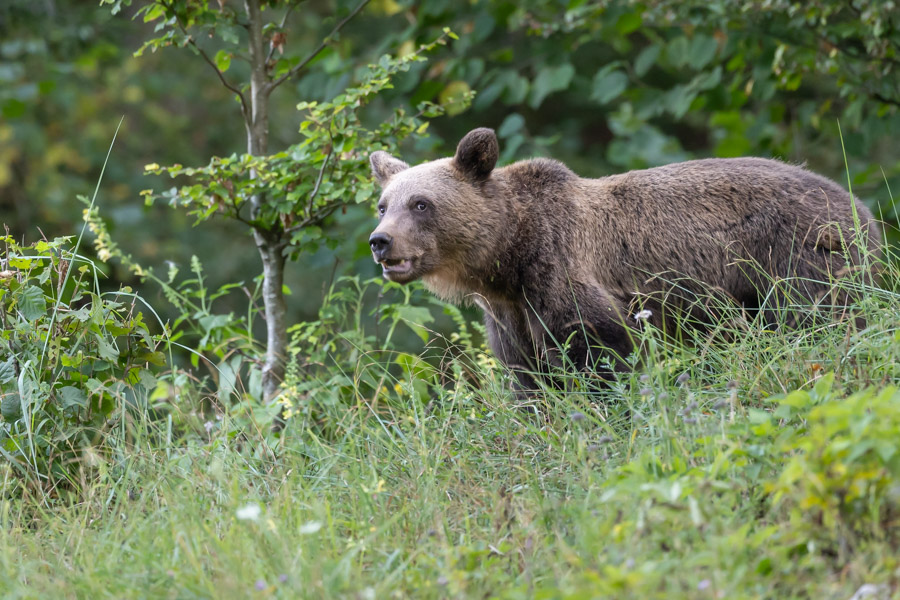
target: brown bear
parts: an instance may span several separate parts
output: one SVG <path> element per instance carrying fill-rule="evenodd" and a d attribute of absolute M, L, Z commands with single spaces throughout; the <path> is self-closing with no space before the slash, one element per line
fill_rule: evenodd
<path fill-rule="evenodd" d="M 531 375 L 565 363 L 580 369 L 624 368 L 623 358 L 631 352 L 636 313 L 665 330 L 676 330 L 686 314 L 709 323 L 709 299 L 717 295 L 774 324 L 790 313 L 794 323 L 803 308 L 834 304 L 833 281 L 878 254 L 879 230 L 869 210 L 832 181 L 797 166 L 762 158 L 696 160 L 596 179 L 581 178 L 558 161 L 538 158 L 495 169 L 500 146 L 492 129 L 473 129 L 460 141 L 455 156 L 412 167 L 382 151 L 370 155 L 371 170 L 384 191 L 377 205 L 380 222 L 368 241 L 388 280 L 404 283 L 421 278 L 433 293 L 450 301 L 475 303 L 483 309 L 490 348 L 505 365 L 518 368 L 519 384 L 528 389 L 535 385 Z"/>

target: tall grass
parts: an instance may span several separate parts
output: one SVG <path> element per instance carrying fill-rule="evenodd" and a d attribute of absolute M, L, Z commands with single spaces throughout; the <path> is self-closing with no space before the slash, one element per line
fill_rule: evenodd
<path fill-rule="evenodd" d="M 467 329 L 443 341 L 433 331 L 424 358 L 383 348 L 385 340 L 418 313 L 403 312 L 409 298 L 382 303 L 379 335 L 364 330 L 363 288 L 351 283 L 337 288 L 320 321 L 295 332 L 294 346 L 303 350 L 289 390 L 293 414 L 279 438 L 264 427 L 247 427 L 248 412 L 230 412 L 206 434 L 166 438 L 164 420 L 156 438 L 128 446 L 115 462 L 87 454 L 82 458 L 96 474 L 79 496 L 47 506 L 34 490 L 0 500 L 0 596 L 12 598 L 112 597 L 604 598 L 848 598 L 865 583 L 886 597 L 898 593 L 900 544 L 900 339 L 898 258 L 888 251 L 880 287 L 852 278 L 840 285 L 855 287 L 853 311 L 867 319 L 862 331 L 850 319 L 787 330 L 751 320 L 736 327 L 723 320 L 716 334 L 673 345 L 648 326 L 636 341 L 645 354 L 638 369 L 615 379 L 606 390 L 577 393 L 591 386 L 578 373 L 568 373 L 571 385 L 544 388 L 538 395 L 539 415 L 518 409 L 504 373 Z M 7 464 L 1 474 L 6 485 L 14 475 Z"/>

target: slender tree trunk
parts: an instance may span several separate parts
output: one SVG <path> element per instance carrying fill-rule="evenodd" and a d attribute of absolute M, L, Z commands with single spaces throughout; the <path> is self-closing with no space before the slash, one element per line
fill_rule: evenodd
<path fill-rule="evenodd" d="M 277 221 L 269 231 L 256 226 L 252 232 L 263 263 L 263 296 L 267 333 L 267 347 L 262 379 L 264 397 L 267 401 L 274 398 L 284 377 L 287 345 L 286 322 L 286 306 L 283 293 L 285 258 L 283 254 L 284 244 L 284 234 Z M 249 53 L 251 68 L 251 85 L 248 112 L 245 116 L 249 154 L 262 157 L 268 153 L 268 104 L 270 89 L 266 69 L 266 57 L 259 0 L 245 0 L 245 8 L 248 19 L 249 43 Z M 252 211 L 255 218 L 265 200 L 262 195 L 252 199 Z"/>

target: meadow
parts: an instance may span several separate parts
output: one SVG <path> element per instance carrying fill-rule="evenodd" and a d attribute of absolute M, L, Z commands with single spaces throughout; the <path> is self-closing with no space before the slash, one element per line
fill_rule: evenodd
<path fill-rule="evenodd" d="M 889 252 L 879 288 L 848 279 L 856 298 L 852 313 L 867 319 L 863 330 L 850 317 L 797 329 L 769 328 L 733 313 L 712 331 L 675 343 L 649 327 L 642 330 L 633 371 L 599 390 L 582 374 L 560 373 L 564 385 L 546 389 L 525 403 L 509 391 L 509 376 L 477 341 L 477 327 L 421 291 L 353 279 L 336 281 L 318 320 L 292 330 L 292 348 L 298 352 L 283 396 L 289 415 L 281 432 L 272 429 L 277 408 L 242 399 L 227 407 L 190 397 L 193 384 L 170 372 L 126 378 L 134 394 L 96 391 L 79 414 L 31 414 L 39 427 L 3 444 L 23 451 L 2 466 L 4 496 L 0 508 L 0 588 L 3 598 L 294 598 L 851 598 L 862 586 L 871 598 L 896 597 L 900 572 L 900 332 L 897 261 Z M 382 331 L 367 334 L 362 297 L 373 289 L 397 302 L 382 304 Z M 419 355 L 392 349 L 391 338 L 406 327 L 429 342 Z M 456 331 L 446 337 L 426 324 L 441 312 L 449 314 Z M 123 402 L 92 422 L 106 396 Z M 91 446 L 70 445 L 73 428 L 91 437 Z M 244 386 L 238 368 L 233 386 Z"/>

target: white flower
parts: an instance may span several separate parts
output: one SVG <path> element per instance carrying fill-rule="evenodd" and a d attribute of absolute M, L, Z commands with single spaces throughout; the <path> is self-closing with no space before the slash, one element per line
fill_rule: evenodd
<path fill-rule="evenodd" d="M 652 311 L 644 309 L 633 315 L 634 321 L 642 321 L 648 319 L 652 316 Z"/>
<path fill-rule="evenodd" d="M 319 531 L 322 527 L 322 523 L 317 521 L 310 521 L 300 526 L 299 531 L 300 534 L 313 534 Z"/>
<path fill-rule="evenodd" d="M 258 504 L 252 503 L 254 504 L 249 504 L 241 508 L 236 511 L 236 517 L 240 520 L 251 520 L 256 521 L 259 517 L 261 513 L 261 509 Z"/>

